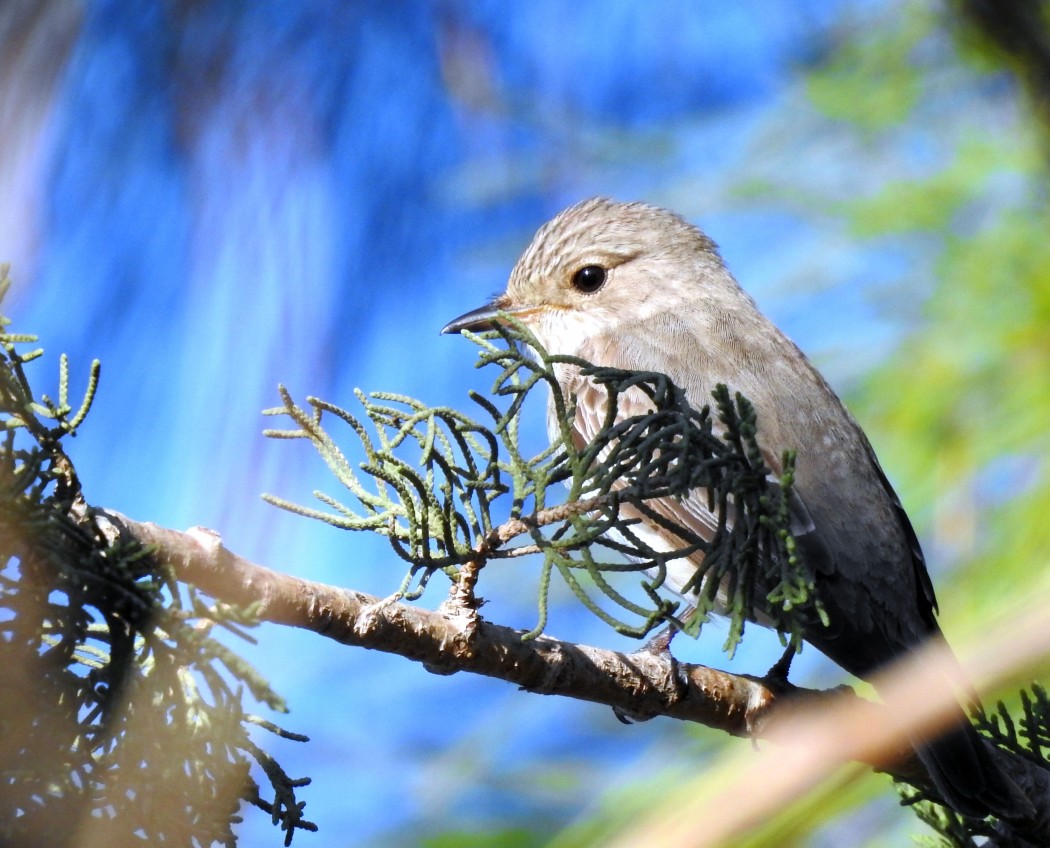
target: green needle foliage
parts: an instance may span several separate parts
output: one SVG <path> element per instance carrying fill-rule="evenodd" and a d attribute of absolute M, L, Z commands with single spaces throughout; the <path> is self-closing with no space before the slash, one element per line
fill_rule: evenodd
<path fill-rule="evenodd" d="M 1046 769 L 1050 752 L 1050 698 L 1044 686 L 1034 683 L 1029 687 L 1019 691 L 1020 715 L 1015 719 L 1004 702 L 999 701 L 995 712 L 988 713 L 981 711 L 976 716 L 976 725 L 980 732 L 999 747 Z M 963 817 L 942 805 L 930 802 L 917 790 L 898 784 L 898 790 L 906 803 L 913 804 L 918 817 L 935 831 L 938 836 L 923 838 L 922 844 L 939 848 L 977 848 L 983 844 L 997 845 L 1011 843 L 997 841 L 1001 836 L 994 821 L 978 821 Z"/>
<path fill-rule="evenodd" d="M 762 614 L 797 648 L 805 623 L 822 614 L 813 594 L 813 575 L 799 556 L 791 534 L 793 454 L 783 456 L 783 473 L 778 479 L 765 464 L 756 440 L 756 414 L 749 401 L 720 385 L 713 394 L 713 406 L 691 409 L 684 392 L 664 375 L 598 367 L 575 358 L 549 354 L 525 326 L 506 315 L 506 324 L 485 334 L 465 334 L 479 346 L 478 366 L 498 370 L 489 398 L 471 393 L 482 420 L 448 408 L 432 408 L 417 400 L 387 393 L 357 394 L 368 423 L 342 408 L 312 397 L 302 409 L 282 386 L 283 406 L 266 412 L 291 417 L 296 429 L 266 431 L 272 438 L 309 439 L 353 501 L 349 504 L 323 493 L 314 493 L 328 509 L 308 508 L 268 495 L 277 506 L 351 530 L 367 530 L 387 536 L 396 554 L 410 565 L 399 594 L 417 598 L 439 570 L 455 581 L 474 581 L 479 570 L 492 562 L 534 553 L 543 561 L 537 586 L 538 624 L 526 637 L 536 637 L 546 625 L 549 589 L 555 573 L 589 609 L 619 631 L 641 637 L 663 621 L 696 631 L 712 610 L 724 611 L 731 619 L 726 651 L 736 648 L 749 621 Z M 573 433 L 574 398 L 565 396 L 557 374 L 572 367 L 606 390 L 605 425 L 592 443 L 579 445 Z M 546 393 L 560 437 L 537 455 L 525 456 L 520 438 L 523 403 L 536 388 Z M 710 539 L 688 531 L 657 506 L 702 489 L 719 524 Z M 689 621 L 678 615 L 680 602 L 661 595 L 671 563 L 686 556 L 698 567 L 686 591 L 696 593 L 697 614 Z M 349 461 L 327 426 L 330 417 L 347 426 L 365 453 L 359 467 Z M 629 393 L 645 396 L 649 412 L 620 419 L 620 401 Z M 613 583 L 624 572 L 640 576 L 641 600 L 633 600 Z M 674 544 L 656 549 L 639 529 L 643 521 Z"/>
<path fill-rule="evenodd" d="M 0 315 L 0 670 L 0 844 L 59 846 L 97 834 L 101 844 L 231 845 L 241 800 L 261 807 L 285 832 L 287 845 L 296 829 L 312 829 L 294 792 L 308 780 L 292 780 L 251 738 L 256 724 L 287 738 L 302 739 L 244 711 L 244 691 L 273 710 L 284 711 L 283 702 L 248 664 L 211 635 L 215 625 L 247 639 L 243 626 L 251 623 L 243 612 L 207 601 L 191 588 L 181 586 L 135 541 L 111 543 L 82 497 L 80 483 L 61 443 L 84 421 L 98 384 L 99 364 L 93 362 L 83 402 L 71 405 L 67 360 L 61 358 L 58 401 L 34 397 L 25 369 L 42 351 L 18 352 L 35 337 L 5 332 L 9 320 Z M 249 772 L 258 763 L 271 786 L 272 801 L 263 799 Z M 5 268 L 0 266 L 0 302 L 9 287 Z"/>

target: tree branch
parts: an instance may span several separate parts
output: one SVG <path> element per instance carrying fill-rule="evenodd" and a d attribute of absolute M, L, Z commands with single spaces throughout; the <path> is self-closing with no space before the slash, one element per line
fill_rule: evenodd
<path fill-rule="evenodd" d="M 530 692 L 565 696 L 606 705 L 621 713 L 642 719 L 660 715 L 701 724 L 738 736 L 772 738 L 794 749 L 793 737 L 801 737 L 809 751 L 819 750 L 819 761 L 800 782 L 801 790 L 813 784 L 814 777 L 852 759 L 929 790 L 925 773 L 906 740 L 908 733 L 937 731 L 956 709 L 954 692 L 938 692 L 929 665 L 937 656 L 922 656 L 903 687 L 917 693 L 921 703 L 906 711 L 863 700 L 847 687 L 826 691 L 802 689 L 772 675 L 765 678 L 737 675 L 703 666 L 677 663 L 670 655 L 641 651 L 630 654 L 567 642 L 544 636 L 523 642 L 522 631 L 482 621 L 474 608 L 447 602 L 437 612 L 279 573 L 240 557 L 226 549 L 217 533 L 200 527 L 181 532 L 133 520 L 113 511 L 95 510 L 93 517 L 114 542 L 130 535 L 144 545 L 153 546 L 158 560 L 172 569 L 176 577 L 227 603 L 252 609 L 260 620 L 306 629 L 345 644 L 399 654 L 440 675 L 466 671 L 511 682 Z M 1037 805 L 1037 821 L 1015 824 L 1035 844 L 1050 844 L 1050 775 L 1035 763 L 989 745 L 1009 775 Z M 808 714 L 821 728 L 800 733 Z M 833 718 L 844 715 L 840 727 Z M 815 735 L 826 741 L 816 746 Z"/>
<path fill-rule="evenodd" d="M 249 561 L 229 551 L 215 532 L 199 527 L 182 532 L 135 521 L 113 511 L 95 511 L 95 519 L 104 527 L 108 521 L 115 535 L 127 533 L 144 545 L 155 546 L 157 559 L 171 567 L 179 580 L 192 584 L 221 601 L 243 607 L 251 606 L 259 620 L 310 630 L 341 643 L 402 655 L 441 675 L 465 671 L 506 680 L 532 692 L 561 695 L 604 704 L 631 715 L 650 717 L 660 715 L 701 723 L 741 737 L 757 732 L 777 694 L 769 683 L 700 666 L 672 663 L 668 657 L 644 652 L 629 654 L 566 642 L 544 636 L 523 642 L 522 631 L 482 621 L 473 611 L 447 604 L 435 611 L 279 573 Z"/>

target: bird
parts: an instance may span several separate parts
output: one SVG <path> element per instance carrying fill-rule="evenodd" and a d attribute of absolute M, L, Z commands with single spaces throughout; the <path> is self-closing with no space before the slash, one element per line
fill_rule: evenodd
<path fill-rule="evenodd" d="M 621 202 L 598 196 L 569 207 L 541 227 L 512 270 L 504 293 L 446 324 L 442 333 L 488 330 L 508 314 L 524 323 L 549 353 L 571 355 L 601 366 L 663 373 L 685 391 L 690 405 L 699 410 L 719 383 L 748 398 L 757 413 L 758 441 L 773 473 L 784 450 L 795 451 L 794 494 L 804 512 L 795 540 L 816 576 L 814 586 L 828 622 L 807 624 L 804 639 L 852 675 L 866 680 L 890 662 L 943 635 L 936 621 L 937 601 L 917 535 L 861 427 L 809 359 L 763 313 L 730 273 L 715 243 L 703 231 L 674 212 L 640 202 Z M 935 738 L 911 740 L 937 791 L 947 804 L 968 817 L 1018 817 L 1032 808 L 1030 802 L 996 763 L 960 705 L 953 727 Z M 576 398 L 573 438 L 587 444 L 605 423 L 605 391 L 577 369 L 561 368 L 558 377 L 566 396 Z M 702 490 L 657 506 L 691 531 L 709 539 L 718 523 Z M 698 551 L 668 570 L 672 590 L 686 587 L 703 553 Z M 644 398 L 628 394 L 620 398 L 620 416 L 645 413 Z M 650 526 L 647 542 L 667 547 L 666 530 Z M 559 436 L 552 410 L 547 420 L 552 440 Z"/>

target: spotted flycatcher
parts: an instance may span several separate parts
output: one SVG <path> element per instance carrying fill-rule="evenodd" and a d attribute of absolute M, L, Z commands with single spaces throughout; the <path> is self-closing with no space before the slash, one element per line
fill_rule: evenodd
<path fill-rule="evenodd" d="M 807 626 L 805 639 L 850 673 L 866 679 L 882 666 L 931 639 L 940 639 L 934 592 L 915 533 L 862 430 L 808 358 L 762 314 L 725 267 L 714 244 L 704 233 L 673 213 L 644 204 L 595 199 L 570 207 L 542 227 L 513 269 L 506 291 L 490 304 L 453 320 L 443 332 L 489 328 L 502 311 L 524 321 L 549 352 L 576 356 L 602 366 L 664 373 L 686 391 L 690 404 L 699 409 L 719 382 L 750 399 L 757 413 L 758 440 L 773 471 L 785 449 L 797 452 L 794 489 L 806 514 L 799 517 L 796 542 L 816 576 L 816 590 L 830 623 Z M 960 707 L 957 726 L 940 737 L 917 742 L 917 752 L 945 801 L 968 815 L 1014 815 L 1025 799 L 995 763 Z M 572 368 L 559 374 L 566 394 L 577 399 L 574 429 L 581 442 L 591 441 L 604 422 L 605 391 Z M 658 507 L 690 531 L 709 539 L 719 522 L 708 510 L 707 493 L 699 490 L 680 500 L 669 500 Z M 701 552 L 669 569 L 668 581 L 679 590 L 690 580 Z M 623 395 L 619 412 L 624 417 L 647 412 L 642 395 Z M 670 549 L 665 528 L 649 526 L 647 542 L 656 548 Z"/>

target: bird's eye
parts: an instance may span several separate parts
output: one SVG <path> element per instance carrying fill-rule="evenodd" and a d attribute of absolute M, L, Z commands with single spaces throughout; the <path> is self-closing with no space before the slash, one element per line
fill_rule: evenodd
<path fill-rule="evenodd" d="M 572 284 L 577 290 L 587 293 L 592 293 L 600 289 L 605 282 L 607 277 L 607 273 L 606 269 L 598 265 L 586 265 L 577 270 L 572 277 Z"/>

